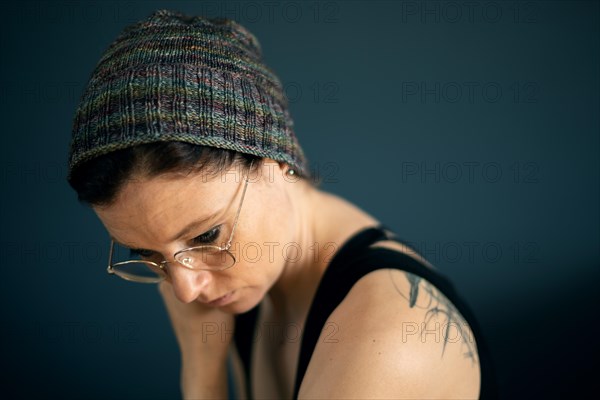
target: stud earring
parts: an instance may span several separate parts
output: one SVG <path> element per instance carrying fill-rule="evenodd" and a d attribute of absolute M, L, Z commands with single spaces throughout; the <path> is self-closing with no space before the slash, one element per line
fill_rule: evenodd
<path fill-rule="evenodd" d="M 287 172 L 288 175 L 295 175 L 295 170 L 290 168 Z"/>

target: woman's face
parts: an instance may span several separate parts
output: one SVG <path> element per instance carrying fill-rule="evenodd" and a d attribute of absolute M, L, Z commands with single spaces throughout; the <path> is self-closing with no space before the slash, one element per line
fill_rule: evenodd
<path fill-rule="evenodd" d="M 166 175 L 149 178 L 136 178 L 127 181 L 110 206 L 93 206 L 94 210 L 114 240 L 121 245 L 138 250 L 154 259 L 159 258 L 172 261 L 175 253 L 184 248 L 208 244 L 224 245 L 229 238 L 242 197 L 245 173 L 241 167 L 235 166 L 215 176 L 200 173 L 188 176 Z M 284 245 L 293 241 L 294 221 L 289 216 L 291 205 L 286 186 L 283 167 L 273 160 L 266 160 L 257 174 L 251 174 L 230 249 L 238 261 L 232 268 L 221 271 L 191 270 L 175 263 L 167 265 L 167 281 L 172 284 L 176 297 L 185 304 L 195 301 L 207 303 L 233 292 L 225 304 L 216 305 L 226 312 L 235 313 L 245 312 L 259 303 L 281 274 L 285 264 Z M 215 237 L 214 227 L 219 230 Z"/>

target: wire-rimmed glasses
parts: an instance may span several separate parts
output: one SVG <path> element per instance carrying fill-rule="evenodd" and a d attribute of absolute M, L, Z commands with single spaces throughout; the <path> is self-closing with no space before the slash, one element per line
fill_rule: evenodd
<path fill-rule="evenodd" d="M 165 260 L 156 262 L 141 258 L 113 263 L 113 256 L 115 248 L 115 241 L 111 239 L 107 272 L 129 281 L 141 283 L 158 283 L 162 281 L 167 277 L 166 268 L 167 265 L 179 265 L 194 270 L 205 270 L 220 271 L 232 267 L 236 262 L 235 256 L 229 251 L 244 199 L 248 183 L 248 176 L 246 176 L 242 197 L 235 218 L 230 236 L 225 246 L 207 245 L 196 246 L 182 249 L 175 253 L 173 257 L 175 262 Z M 251 162 L 250 169 L 253 167 Z"/>

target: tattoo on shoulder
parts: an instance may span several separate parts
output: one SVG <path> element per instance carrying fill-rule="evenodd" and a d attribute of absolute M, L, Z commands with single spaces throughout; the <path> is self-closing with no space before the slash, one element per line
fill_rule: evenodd
<path fill-rule="evenodd" d="M 420 330 L 421 340 L 425 341 L 427 335 L 435 335 L 436 339 L 440 336 L 443 341 L 441 357 L 443 357 L 447 344 L 460 341 L 464 357 L 470 359 L 473 364 L 478 363 L 475 341 L 470 327 L 456 308 L 445 296 L 430 283 L 426 280 L 418 276 L 408 272 L 403 272 L 410 285 L 410 289 L 408 294 L 403 293 L 398 287 L 390 270 L 390 277 L 393 284 L 399 294 L 407 300 L 410 308 L 417 308 L 426 310 L 424 319 L 418 328 L 413 332 L 408 332 L 414 334 Z"/>

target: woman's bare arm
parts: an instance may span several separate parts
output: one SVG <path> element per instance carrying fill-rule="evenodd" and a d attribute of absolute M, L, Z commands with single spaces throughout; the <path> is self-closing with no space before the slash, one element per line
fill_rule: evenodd
<path fill-rule="evenodd" d="M 172 286 L 168 282 L 163 282 L 158 286 L 168 312 L 181 352 L 181 387 L 184 399 L 221 398 L 227 398 L 228 394 L 227 381 L 227 360 L 229 348 L 233 336 L 234 320 L 232 315 L 224 313 L 216 308 L 212 308 L 196 302 L 185 304 L 179 301 L 174 295 Z"/>
<path fill-rule="evenodd" d="M 330 316 L 325 326 L 336 328 L 323 331 L 313 354 L 300 389 L 299 398 L 309 399 L 318 398 L 426 398 L 431 399 L 478 398 L 480 387 L 480 371 L 476 344 L 470 328 L 451 303 L 432 285 L 423 279 L 399 270 L 381 269 L 368 274 L 356 283 L 344 300 Z"/>

